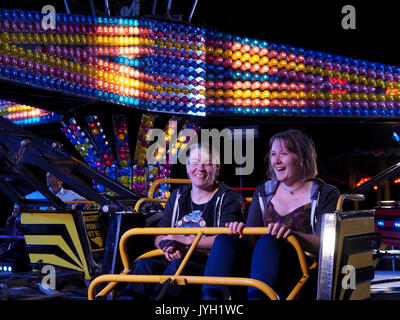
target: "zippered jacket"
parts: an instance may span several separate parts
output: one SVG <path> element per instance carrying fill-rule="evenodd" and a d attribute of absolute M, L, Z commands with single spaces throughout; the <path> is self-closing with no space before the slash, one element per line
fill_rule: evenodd
<path fill-rule="evenodd" d="M 218 189 L 210 201 L 207 212 L 211 208 L 213 211 L 212 218 L 207 220 L 212 222 L 205 225 L 208 227 L 225 227 L 225 224 L 229 222 L 240 221 L 244 221 L 244 216 L 242 208 L 242 203 L 240 195 L 237 191 L 226 185 L 226 184 L 222 182 L 218 184 Z M 187 213 L 182 211 L 188 208 L 187 204 L 190 199 L 190 192 L 192 188 L 191 184 L 188 184 L 173 191 L 168 200 L 162 217 L 158 225 L 160 227 L 176 227 L 178 220 L 182 218 Z"/>
<path fill-rule="evenodd" d="M 310 223 L 314 234 L 320 234 L 320 224 L 318 219 L 320 218 L 321 214 L 334 212 L 340 195 L 339 190 L 334 186 L 326 183 L 322 180 L 318 178 L 313 178 L 312 181 L 313 182 L 311 190 L 311 208 Z M 249 210 L 246 226 L 251 227 L 258 227 L 265 226 L 263 217 L 265 209 L 275 194 L 279 183 L 275 178 L 271 180 L 266 180 L 259 184 L 254 194 Z"/>

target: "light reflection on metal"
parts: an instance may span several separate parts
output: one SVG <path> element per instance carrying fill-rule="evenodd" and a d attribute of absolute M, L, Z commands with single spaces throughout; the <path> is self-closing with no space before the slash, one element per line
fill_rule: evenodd
<path fill-rule="evenodd" d="M 68 2 L 67 0 L 64 0 L 64 4 L 67 12 L 67 14 L 71 14 L 70 11 L 69 7 Z"/>
<path fill-rule="evenodd" d="M 105 4 L 105 8 L 107 16 L 110 16 L 110 12 L 108 0 L 104 0 Z"/>
<path fill-rule="evenodd" d="M 190 23 L 194 13 L 196 6 L 198 2 L 198 0 L 195 0 L 191 11 L 189 16 L 188 21 Z"/>
<path fill-rule="evenodd" d="M 90 0 L 90 4 L 91 10 L 92 15 L 95 16 L 96 14 L 95 15 L 95 10 L 93 0 Z"/>
<path fill-rule="evenodd" d="M 322 216 L 321 231 L 321 244 L 319 258 L 318 286 L 317 289 L 317 300 L 331 300 L 333 287 L 332 286 L 333 282 L 334 260 L 336 241 L 336 232 L 337 214 L 333 213 L 327 213 Z"/>
<path fill-rule="evenodd" d="M 152 15 L 155 15 L 155 12 L 157 4 L 157 0 L 153 0 L 152 13 Z"/>

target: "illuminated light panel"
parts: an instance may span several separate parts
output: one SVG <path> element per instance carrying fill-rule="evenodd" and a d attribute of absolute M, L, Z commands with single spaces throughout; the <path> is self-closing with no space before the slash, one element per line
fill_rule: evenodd
<path fill-rule="evenodd" d="M 59 121 L 62 117 L 54 112 L 50 112 L 42 109 L 19 104 L 9 101 L 0 100 L 0 115 L 18 125 L 23 126 L 27 126 Z"/>
<path fill-rule="evenodd" d="M 222 114 L 363 117 L 396 117 L 400 115 L 400 67 L 382 64 L 233 35 L 201 28 L 145 19 L 136 19 L 57 14 L 57 30 L 52 33 L 41 28 L 41 13 L 0 9 L 0 21 L 3 28 L 0 32 L 0 77 L 27 84 L 150 111 L 176 113 L 203 116 L 207 114 Z"/>

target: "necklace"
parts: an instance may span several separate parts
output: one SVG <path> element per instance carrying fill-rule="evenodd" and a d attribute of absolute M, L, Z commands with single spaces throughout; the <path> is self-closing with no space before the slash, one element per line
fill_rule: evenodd
<path fill-rule="evenodd" d="M 202 208 L 202 212 L 205 212 L 205 210 L 210 200 L 215 192 L 216 191 L 212 192 L 211 193 L 206 203 L 205 204 L 203 210 Z M 193 206 L 193 202 L 192 197 L 190 197 L 191 201 L 191 211 L 194 212 Z"/>
<path fill-rule="evenodd" d="M 292 195 L 295 194 L 293 193 L 301 189 L 305 184 L 306 183 L 303 183 L 298 187 L 292 190 L 290 190 L 290 189 L 286 187 L 284 183 L 281 183 L 282 187 Z"/>

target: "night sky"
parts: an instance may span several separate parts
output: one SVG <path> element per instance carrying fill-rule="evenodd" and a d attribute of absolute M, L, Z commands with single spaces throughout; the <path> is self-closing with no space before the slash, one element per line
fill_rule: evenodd
<path fill-rule="evenodd" d="M 245 1 L 231 0 L 198 0 L 192 19 L 193 24 L 217 29 L 224 32 L 310 49 L 377 62 L 388 64 L 400 65 L 400 57 L 397 52 L 398 11 L 395 5 L 396 1 L 391 0 L 371 3 L 366 1 L 273 1 L 249 0 Z M 0 7 L 40 11 L 43 6 L 49 4 L 55 6 L 57 12 L 67 13 L 63 0 L 40 0 L 36 1 L 16 0 L 14 1 L 2 1 Z M 195 0 L 171 0 L 171 14 L 176 17 L 180 15 L 186 22 Z M 346 14 L 342 14 L 342 8 L 346 5 L 351 5 L 355 8 L 356 16 L 356 30 L 343 30 L 342 21 Z M 66 0 L 69 9 L 72 14 L 91 14 L 90 0 Z M 109 8 L 112 16 L 119 16 L 122 6 L 131 6 L 132 1 L 124 0 L 109 0 Z M 153 0 L 141 0 L 141 15 L 151 15 Z M 96 15 L 106 15 L 104 0 L 94 0 Z M 156 15 L 162 15 L 166 12 L 168 0 L 157 0 Z"/>

